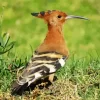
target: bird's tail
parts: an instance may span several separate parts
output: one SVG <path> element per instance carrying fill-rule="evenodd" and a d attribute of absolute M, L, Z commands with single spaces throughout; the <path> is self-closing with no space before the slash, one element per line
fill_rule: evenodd
<path fill-rule="evenodd" d="M 11 93 L 13 95 L 17 94 L 18 95 L 22 95 L 23 91 L 27 88 L 28 84 L 29 83 L 26 83 L 22 85 L 20 85 L 16 82 L 14 82 L 12 86 Z"/>

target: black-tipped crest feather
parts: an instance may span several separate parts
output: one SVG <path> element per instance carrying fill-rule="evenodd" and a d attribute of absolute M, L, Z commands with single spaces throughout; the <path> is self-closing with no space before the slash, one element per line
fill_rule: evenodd
<path fill-rule="evenodd" d="M 36 13 L 36 12 L 31 13 L 32 16 L 38 16 L 40 14 L 42 16 L 46 15 L 44 14 L 46 13 L 50 14 L 55 11 L 57 10 L 49 10 L 47 11 L 41 11 L 40 13 Z"/>
<path fill-rule="evenodd" d="M 44 13 L 46 12 L 42 11 L 39 13 L 43 16 L 46 14 Z"/>
<path fill-rule="evenodd" d="M 32 16 L 38 16 L 39 13 L 31 13 Z"/>

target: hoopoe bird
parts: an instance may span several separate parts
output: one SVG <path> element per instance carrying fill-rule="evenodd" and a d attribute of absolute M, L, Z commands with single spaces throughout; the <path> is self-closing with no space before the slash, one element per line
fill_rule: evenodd
<path fill-rule="evenodd" d="M 49 10 L 44 12 L 44 11 L 37 13 L 31 13 L 32 15 L 38 18 L 40 18 L 46 21 L 48 27 L 48 31 L 46 36 L 43 42 L 36 50 L 34 54 L 26 67 L 23 71 L 21 75 L 18 77 L 16 81 L 13 85 L 12 89 L 12 93 L 15 93 L 22 92 L 29 86 L 33 83 L 43 78 L 48 77 L 48 80 L 51 82 L 53 82 L 54 74 L 57 70 L 64 66 L 67 59 L 68 59 L 69 53 L 68 48 L 65 43 L 65 40 L 63 35 L 62 30 L 63 25 L 67 19 L 74 18 L 83 19 L 87 20 L 87 18 L 79 16 L 69 15 L 61 11 L 53 10 L 51 11 Z"/>

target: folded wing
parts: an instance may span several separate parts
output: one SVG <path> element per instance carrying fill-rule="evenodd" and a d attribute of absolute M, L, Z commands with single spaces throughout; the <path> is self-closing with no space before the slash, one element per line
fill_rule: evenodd
<path fill-rule="evenodd" d="M 24 91 L 24 89 L 28 87 L 28 85 L 29 87 L 31 83 L 33 83 L 38 80 L 44 77 L 46 77 L 51 74 L 54 73 L 60 68 L 64 66 L 66 58 L 66 56 L 64 56 L 58 53 L 54 52 L 47 52 L 43 53 L 36 53 L 31 59 L 26 68 L 26 70 L 25 68 L 21 75 L 13 85 L 12 90 L 12 94 L 18 93 L 20 90 L 20 92 Z"/>

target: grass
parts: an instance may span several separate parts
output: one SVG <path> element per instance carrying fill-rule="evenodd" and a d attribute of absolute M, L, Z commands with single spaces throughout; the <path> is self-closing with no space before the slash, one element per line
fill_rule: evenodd
<path fill-rule="evenodd" d="M 100 20 L 100 10 L 99 12 L 100 7 L 100 5 L 99 7 L 100 1 L 98 0 L 77 0 L 77 2 L 72 0 L 58 0 L 52 1 L 54 0 L 47 0 L 37 1 L 33 0 L 31 1 L 27 0 L 23 1 L 17 0 L 18 1 L 8 0 L 9 1 L 4 0 L 0 2 L 0 17 L 1 15 L 0 22 L 0 35 L 1 39 L 0 42 L 1 44 L 1 40 L 3 40 L 3 44 L 7 44 L 3 49 L 2 47 L 0 43 L 0 47 L 0 99 L 15 100 L 26 100 L 30 98 L 30 100 L 33 100 L 33 98 L 36 100 L 79 100 L 79 99 L 86 100 L 99 100 L 100 98 L 100 44 L 99 46 L 100 38 L 100 24 L 99 26 Z M 30 58 L 33 52 L 43 40 L 46 34 L 47 30 L 45 23 L 41 19 L 37 19 L 31 16 L 30 14 L 31 12 L 44 11 L 49 9 L 51 10 L 54 9 L 61 10 L 69 14 L 78 15 L 84 16 L 90 19 L 90 21 L 76 20 L 68 20 L 65 24 L 63 30 L 64 36 L 70 52 L 70 56 L 64 68 L 60 69 L 56 74 L 58 78 L 58 80 L 54 82 L 52 86 L 49 87 L 49 89 L 38 90 L 38 88 L 33 91 L 32 90 L 30 95 L 27 93 L 21 96 L 11 96 L 10 93 L 10 89 L 12 81 L 16 79 L 16 73 L 17 69 L 26 64 L 26 63 Z M 5 34 L 4 38 L 3 35 L 5 32 L 10 34 L 10 38 L 8 38 L 6 34 Z M 7 40 L 7 39 L 9 39 L 8 43 Z M 11 50 L 8 49 L 11 47 Z M 15 43 L 14 47 L 13 43 Z"/>

